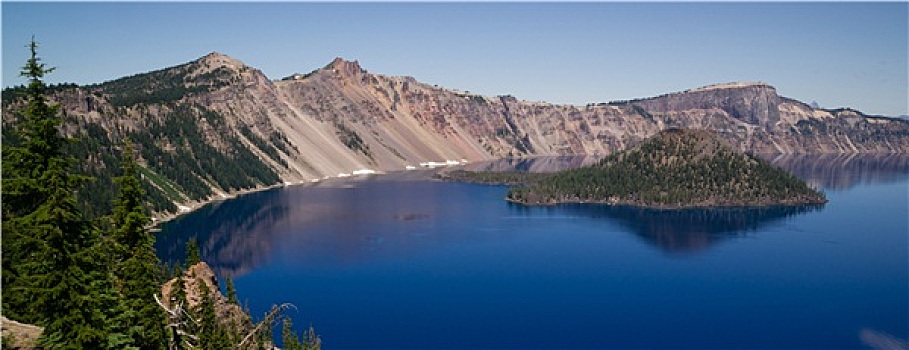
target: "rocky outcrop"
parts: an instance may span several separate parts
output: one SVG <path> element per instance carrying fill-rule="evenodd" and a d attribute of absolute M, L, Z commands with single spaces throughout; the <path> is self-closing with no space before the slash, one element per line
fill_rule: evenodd
<path fill-rule="evenodd" d="M 104 133 L 113 145 L 125 136 L 137 138 L 148 171 L 162 197 L 190 208 L 197 203 L 275 184 L 307 183 L 325 178 L 377 171 L 391 171 L 418 168 L 421 164 L 488 160 L 509 157 L 567 155 L 605 155 L 627 148 L 667 128 L 710 129 L 740 150 L 756 153 L 812 154 L 827 153 L 909 153 L 909 121 L 869 116 L 850 109 L 824 110 L 778 95 L 772 86 L 762 83 L 735 83 L 714 85 L 645 99 L 574 106 L 523 101 L 511 96 L 489 97 L 420 83 L 413 78 L 368 73 L 358 62 L 337 58 L 323 68 L 273 81 L 258 70 L 226 55 L 213 53 L 189 63 L 97 85 L 59 90 L 54 95 L 75 122 L 66 128 L 69 133 L 83 136 Z M 195 134 L 203 135 L 204 144 L 189 144 Z M 192 190 L 201 183 L 211 191 Z M 213 161 L 210 153 L 216 151 L 223 156 Z M 205 146 L 213 150 L 192 149 Z"/>
<path fill-rule="evenodd" d="M 752 125 L 761 126 L 765 128 L 772 128 L 780 119 L 779 107 L 782 100 L 777 94 L 775 88 L 764 83 L 732 83 L 707 86 L 696 89 L 633 102 L 631 104 L 639 106 L 649 113 L 662 115 L 674 112 L 685 111 L 721 111 L 736 120 Z"/>
<path fill-rule="evenodd" d="M 206 262 L 200 262 L 188 268 L 182 276 L 173 278 L 163 285 L 161 290 L 163 303 L 169 308 L 173 308 L 174 299 L 173 292 L 178 279 L 182 279 L 185 287 L 186 303 L 183 307 L 190 310 L 198 308 L 203 301 L 204 295 L 202 285 L 206 287 L 209 292 L 208 296 L 213 302 L 215 308 L 217 320 L 227 327 L 235 325 L 242 330 L 250 330 L 253 326 L 249 315 L 238 305 L 229 302 L 226 296 L 221 294 L 217 277 Z"/>
<path fill-rule="evenodd" d="M 38 349 L 37 342 L 43 330 L 42 328 L 34 325 L 20 323 L 0 316 L 0 326 L 2 326 L 3 345 L 3 349 L 10 349 L 27 350 Z"/>

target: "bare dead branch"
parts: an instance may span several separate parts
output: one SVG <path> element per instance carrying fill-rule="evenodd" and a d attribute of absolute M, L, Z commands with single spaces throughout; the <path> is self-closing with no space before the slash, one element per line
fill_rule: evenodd
<path fill-rule="evenodd" d="M 296 309 L 295 305 L 288 303 L 284 303 L 279 305 L 274 305 L 270 311 L 266 314 L 265 318 L 256 325 L 253 330 L 249 332 L 237 346 L 237 348 L 242 348 L 252 337 L 260 332 L 265 326 L 273 323 L 279 314 L 284 311 L 291 308 Z"/>

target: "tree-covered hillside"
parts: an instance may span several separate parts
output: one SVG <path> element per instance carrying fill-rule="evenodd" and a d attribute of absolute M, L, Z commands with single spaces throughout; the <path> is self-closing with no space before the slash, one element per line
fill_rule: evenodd
<path fill-rule="evenodd" d="M 511 189 L 506 197 L 509 201 L 530 205 L 542 205 L 569 202 L 597 202 L 667 208 L 730 206 L 790 205 L 827 202 L 824 195 L 797 178 L 763 160 L 734 150 L 709 131 L 670 129 L 658 134 L 632 149 L 611 155 L 593 166 L 561 172 L 530 186 Z"/>
<path fill-rule="evenodd" d="M 159 213 L 178 212 L 177 204 L 205 200 L 226 193 L 277 184 L 281 182 L 277 170 L 288 166 L 278 153 L 291 147 L 279 131 L 263 134 L 254 132 L 252 126 L 243 124 L 232 125 L 220 114 L 191 99 L 195 94 L 221 88 L 235 79 L 226 68 L 216 68 L 210 72 L 192 75 L 194 65 L 190 64 L 132 76 L 101 84 L 82 87 L 71 84 L 63 84 L 46 87 L 44 93 L 52 100 L 81 106 L 84 112 L 70 115 L 64 109 L 61 130 L 73 139 L 63 145 L 64 150 L 81 161 L 74 164 L 78 171 L 92 178 L 76 195 L 83 213 L 90 218 L 95 218 L 112 209 L 111 203 L 115 197 L 113 178 L 120 175 L 121 145 L 126 139 L 135 144 L 139 173 L 152 210 Z M 18 110 L 27 103 L 26 86 L 4 89 L 3 94 L 3 110 L 12 112 L 3 119 L 3 140 L 5 145 L 18 146 L 21 140 L 13 131 L 25 120 Z"/>
<path fill-rule="evenodd" d="M 115 106 L 122 107 L 132 106 L 140 104 L 151 105 L 179 101 L 186 96 L 215 90 L 237 81 L 227 68 L 218 68 L 195 76 L 191 65 L 181 65 L 139 74 L 85 87 L 97 96 L 102 96 Z"/>
<path fill-rule="evenodd" d="M 152 179 L 160 172 L 178 168 L 168 162 L 170 154 L 158 152 L 162 138 L 140 138 L 142 134 L 125 132 L 115 143 L 103 129 L 85 127 L 82 143 L 63 132 L 67 127 L 65 109 L 50 100 L 43 77 L 52 70 L 37 57 L 37 42 L 30 42 L 31 56 L 21 73 L 30 81 L 25 88 L 17 88 L 22 100 L 11 123 L 3 128 L 2 171 L 2 310 L 3 319 L 33 324 L 28 331 L 39 330 L 40 336 L 21 337 L 4 327 L 3 349 L 137 349 L 150 350 L 177 349 L 273 349 L 271 330 L 288 305 L 276 306 L 256 325 L 240 306 L 228 279 L 229 299 L 220 295 L 214 275 L 203 261 L 187 268 L 188 272 L 177 270 L 167 286 L 162 286 L 167 275 L 154 250 L 155 237 L 150 230 L 145 185 L 160 190 L 163 182 Z M 276 175 L 257 171 L 250 151 L 228 148 L 227 153 L 205 142 L 195 124 L 185 121 L 201 110 L 174 110 L 173 120 L 150 129 L 166 136 L 166 145 L 180 144 L 190 150 L 178 159 L 194 159 L 183 175 L 200 180 L 196 187 L 170 181 L 171 190 L 203 197 L 212 187 L 233 188 L 255 185 L 258 178 L 276 182 Z M 283 337 L 287 349 L 319 349 L 322 343 L 312 328 L 300 336 L 290 327 L 290 319 L 283 315 L 286 326 Z M 136 163 L 136 153 L 128 136 L 141 142 L 148 167 Z M 196 271 L 209 271 L 204 283 Z M 91 169 L 94 176 L 85 176 L 81 169 Z M 227 174 L 219 177 L 206 177 L 211 173 Z M 171 292 L 162 303 L 165 288 Z M 239 147 L 227 141 L 225 147 Z M 84 200 L 80 206 L 76 196 Z"/>

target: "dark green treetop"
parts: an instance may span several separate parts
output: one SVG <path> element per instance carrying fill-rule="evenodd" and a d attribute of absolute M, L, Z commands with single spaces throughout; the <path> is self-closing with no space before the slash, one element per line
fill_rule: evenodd
<path fill-rule="evenodd" d="M 229 274 L 226 278 L 226 290 L 227 294 L 228 302 L 239 306 L 239 302 L 237 296 L 235 287 L 231 277 Z"/>
<path fill-rule="evenodd" d="M 186 247 L 186 251 L 187 257 L 185 263 L 185 269 L 188 269 L 192 266 L 197 264 L 201 261 L 200 252 L 197 240 L 197 238 L 192 238 L 187 242 Z"/>

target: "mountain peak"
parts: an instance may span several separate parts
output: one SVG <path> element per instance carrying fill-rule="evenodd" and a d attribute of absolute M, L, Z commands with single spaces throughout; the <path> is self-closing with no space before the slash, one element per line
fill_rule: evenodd
<path fill-rule="evenodd" d="M 226 57 L 230 57 L 222 53 L 215 51 L 213 51 L 202 57 L 205 58 L 209 58 Z"/>
<path fill-rule="evenodd" d="M 238 69 L 246 66 L 243 62 L 227 55 L 217 52 L 213 51 L 196 61 L 211 67 L 225 67 L 234 69 Z"/>
<path fill-rule="evenodd" d="M 356 60 L 350 61 L 340 57 L 336 57 L 328 66 L 327 68 L 335 70 L 340 73 L 349 76 L 360 74 L 365 72 Z"/>

